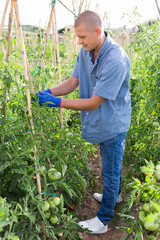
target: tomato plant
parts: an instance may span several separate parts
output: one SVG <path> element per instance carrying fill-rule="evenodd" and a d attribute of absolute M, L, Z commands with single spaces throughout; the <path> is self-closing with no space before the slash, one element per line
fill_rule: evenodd
<path fill-rule="evenodd" d="M 159 208 L 160 192 L 159 175 L 160 152 L 159 147 L 160 125 L 159 103 L 160 93 L 159 88 L 160 90 L 160 54 L 159 50 L 160 43 L 159 34 L 160 26 L 158 22 L 151 26 L 141 25 L 141 31 L 136 33 L 135 36 L 136 40 L 130 44 L 128 51 L 131 61 L 131 86 L 132 108 L 132 113 L 131 126 L 127 137 L 125 154 L 124 159 L 124 164 L 127 169 L 123 179 L 125 183 L 127 192 L 130 190 L 130 193 L 122 210 L 121 216 L 127 221 L 127 226 L 121 229 L 128 231 L 126 239 L 132 235 L 134 239 L 156 239 L 160 227 L 159 220 Z M 124 216 L 126 213 L 131 214 L 132 219 L 128 217 L 129 215 Z M 135 213 L 134 217 L 132 217 L 132 208 Z"/>
<path fill-rule="evenodd" d="M 20 46 L 15 46 L 17 42 L 13 39 L 10 54 L 10 60 L 5 73 L 5 68 L 6 64 L 0 47 L 0 83 L 1 101 L 6 101 L 6 116 L 3 115 L 3 109 L 1 104 L 0 109 L 0 153 L 1 157 L 0 168 L 0 196 L 6 199 L 9 208 L 0 209 L 0 220 L 6 216 L 7 221 L 0 233 L 0 238 L 6 236 L 10 239 L 41 239 L 42 235 L 42 224 L 45 224 L 47 239 L 59 239 L 59 232 L 71 239 L 81 239 L 76 234 L 77 230 L 82 231 L 77 225 L 76 212 L 71 213 L 68 209 L 72 202 L 76 203 L 77 209 L 81 204 L 82 197 L 86 190 L 88 179 L 92 178 L 91 172 L 87 164 L 87 157 L 88 153 L 93 153 L 95 148 L 81 139 L 80 116 L 79 111 L 72 115 L 70 110 L 65 110 L 64 115 L 63 128 L 61 128 L 59 109 L 49 109 L 45 107 L 41 108 L 36 102 L 32 105 L 32 109 L 35 135 L 33 139 L 28 110 L 25 83 Z M 50 50 L 53 42 L 49 40 L 45 56 L 45 66 L 39 68 L 43 47 L 40 40 L 34 48 L 27 46 L 26 50 L 29 61 L 34 90 L 38 92 L 38 85 L 41 90 L 57 84 L 57 78 L 58 68 L 54 66 L 51 60 L 53 54 Z M 73 52 L 69 65 L 67 62 L 67 55 L 69 51 L 68 43 L 70 44 L 68 35 L 67 42 L 60 44 L 61 54 L 61 65 L 62 76 L 64 80 L 70 75 L 77 56 Z M 40 174 L 42 192 L 41 196 L 39 195 L 36 182 L 36 174 Z M 5 81 L 7 88 L 7 98 L 3 96 Z M 78 90 L 68 96 L 70 98 L 78 96 Z M 35 155 L 35 144 L 38 152 Z M 48 158 L 50 162 L 51 168 L 48 163 Z M 36 167 L 35 164 L 35 156 L 36 158 Z M 4 45 L 6 48 L 6 41 Z"/>

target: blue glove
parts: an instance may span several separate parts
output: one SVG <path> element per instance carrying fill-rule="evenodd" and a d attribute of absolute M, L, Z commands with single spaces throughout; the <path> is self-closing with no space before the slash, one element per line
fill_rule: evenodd
<path fill-rule="evenodd" d="M 41 92 L 46 93 L 47 93 L 51 94 L 51 90 L 49 88 L 47 89 L 46 89 Z M 32 103 L 36 101 L 34 97 L 31 97 L 31 101 Z M 38 96 L 38 93 L 34 94 L 37 96 Z"/>
<path fill-rule="evenodd" d="M 60 107 L 61 105 L 61 99 L 60 97 L 56 97 L 48 93 L 43 91 L 39 91 L 37 95 L 36 93 L 38 100 L 39 98 L 39 104 L 40 106 L 43 105 L 43 104 L 48 102 L 52 102 L 53 103 L 49 103 L 45 106 L 52 107 Z"/>
<path fill-rule="evenodd" d="M 51 93 L 51 91 L 49 87 L 48 89 L 46 89 L 41 92 L 46 93 L 52 94 Z"/>

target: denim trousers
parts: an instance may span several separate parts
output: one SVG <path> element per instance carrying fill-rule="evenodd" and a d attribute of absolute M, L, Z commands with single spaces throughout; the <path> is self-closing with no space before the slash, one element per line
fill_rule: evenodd
<path fill-rule="evenodd" d="M 114 215 L 114 209 L 116 204 L 117 198 L 121 190 L 120 181 L 121 183 L 121 169 L 124 152 L 125 145 L 125 141 L 127 133 L 121 133 L 114 138 L 113 138 L 102 143 L 100 143 L 100 154 L 102 158 L 102 166 L 101 173 L 103 181 L 103 195 L 101 205 L 101 207 L 97 213 L 97 216 L 101 222 L 105 225 L 106 225 L 110 222 Z"/>

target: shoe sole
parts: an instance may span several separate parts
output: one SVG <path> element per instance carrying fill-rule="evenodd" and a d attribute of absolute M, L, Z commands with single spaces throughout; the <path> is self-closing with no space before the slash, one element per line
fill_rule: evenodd
<path fill-rule="evenodd" d="M 107 229 L 106 231 L 96 232 L 92 232 L 88 233 L 93 235 L 96 234 L 103 234 L 107 232 L 109 230 Z"/>
<path fill-rule="evenodd" d="M 119 201 L 118 199 L 116 203 L 119 203 L 123 202 L 123 198 L 122 197 Z M 93 198 L 100 203 L 103 201 L 99 201 L 93 194 Z"/>

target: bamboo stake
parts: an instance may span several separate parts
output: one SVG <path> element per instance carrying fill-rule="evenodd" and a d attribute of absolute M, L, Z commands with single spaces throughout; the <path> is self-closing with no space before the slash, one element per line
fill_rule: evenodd
<path fill-rule="evenodd" d="M 85 6 L 85 10 L 89 9 L 91 2 L 91 0 L 90 0 L 88 4 L 88 0 L 87 0 Z"/>
<path fill-rule="evenodd" d="M 34 94 L 33 84 L 31 79 L 31 75 L 29 66 L 28 59 L 25 48 L 24 49 L 24 55 L 26 60 L 27 66 L 27 70 L 28 78 L 30 85 L 31 89 L 31 93 Z M 16 16 L 16 26 L 19 37 L 21 36 L 21 33 L 23 37 L 23 35 L 20 30 L 18 18 Z"/>
<path fill-rule="evenodd" d="M 31 93 L 34 94 L 35 94 L 33 87 L 32 81 L 31 78 L 30 70 L 28 60 L 28 58 L 24 47 L 25 58 L 27 65 L 27 72 L 29 81 L 31 85 Z M 47 156 L 47 160 L 50 168 L 51 168 L 51 163 L 49 158 Z M 42 138 L 45 139 L 44 136 L 42 129 L 41 130 Z M 17 19 L 16 17 L 16 21 L 17 25 L 16 23 L 17 27 L 18 27 L 19 24 L 18 23 Z M 20 37 L 21 34 L 19 30 L 19 28 L 17 30 Z M 33 132 L 34 134 L 34 131 Z"/>
<path fill-rule="evenodd" d="M 48 38 L 51 25 L 51 22 L 53 17 L 54 7 L 55 7 L 53 3 L 52 2 L 51 11 L 51 12 L 49 20 L 47 29 L 47 33 L 45 41 L 44 50 L 43 50 L 41 62 L 40 67 L 42 67 L 44 59 L 44 57 L 47 45 Z"/>
<path fill-rule="evenodd" d="M 54 65 L 54 61 L 52 49 L 51 45 L 49 45 L 49 50 L 51 54 L 51 57 L 52 65 Z"/>
<path fill-rule="evenodd" d="M 155 0 L 157 8 L 157 9 L 160 16 L 160 8 L 158 4 L 158 2 L 159 1 Z"/>
<path fill-rule="evenodd" d="M 55 68 L 57 65 L 56 61 L 56 57 L 55 44 L 55 35 L 54 22 L 52 17 L 52 37 L 53 45 L 54 59 L 54 64 Z M 57 73 L 55 74 L 56 76 L 57 86 L 59 82 L 58 83 L 58 78 Z"/>
<path fill-rule="evenodd" d="M 61 75 L 60 62 L 59 51 L 58 36 L 57 26 L 56 15 L 55 6 L 54 9 L 54 15 L 55 29 L 55 36 L 56 42 L 57 56 L 58 71 L 59 75 L 59 85 L 61 82 Z M 63 126 L 63 112 L 61 107 L 60 109 L 60 117 L 61 129 Z"/>
<path fill-rule="evenodd" d="M 49 157 L 47 155 L 47 159 L 49 167 L 52 168 L 52 167 Z M 44 140 L 45 140 L 45 139 L 42 129 L 41 130 L 41 135 Z M 46 146 L 44 146 L 44 147 L 46 151 Z"/>
<path fill-rule="evenodd" d="M 77 37 L 74 31 L 74 33 L 75 41 L 74 39 L 75 43 L 76 54 L 78 52 L 77 47 L 78 49 L 77 44 Z M 76 1 L 72 0 L 73 12 L 75 12 L 75 2 Z M 74 14 L 74 23 L 76 19 L 75 15 Z"/>
<path fill-rule="evenodd" d="M 8 29 L 7 44 L 6 54 L 5 59 L 6 57 L 5 61 L 7 62 L 8 65 L 9 61 L 10 47 L 11 30 L 11 29 L 13 17 L 13 0 L 11 2 L 10 15 L 9 13 Z M 3 108 L 4 118 L 6 115 L 6 103 L 7 93 L 6 82 L 4 82 L 4 95 L 3 93 L 4 97 Z M 5 66 L 5 73 L 7 70 L 7 66 Z"/>
<path fill-rule="evenodd" d="M 54 59 L 54 66 L 56 66 L 56 58 L 55 45 L 55 37 L 54 30 L 55 32 L 54 26 L 54 22 L 52 17 L 52 37 L 53 45 Z"/>
<path fill-rule="evenodd" d="M 78 15 L 80 15 L 81 12 L 82 11 L 82 6 L 83 6 L 84 0 L 80 0 L 80 3 L 79 3 L 79 11 L 78 11 Z M 78 53 L 81 47 L 80 45 L 78 45 L 77 41 L 76 41 L 76 53 Z M 76 39 L 77 40 L 77 39 Z"/>
<path fill-rule="evenodd" d="M 36 34 L 34 47 L 36 47 L 39 33 L 40 33 L 40 24 L 39 26 Z"/>
<path fill-rule="evenodd" d="M 14 5 L 16 18 L 17 20 L 18 26 L 20 37 L 21 47 L 23 62 L 24 67 L 24 71 L 26 83 L 27 98 L 28 108 L 30 119 L 30 123 L 33 135 L 32 134 L 32 136 L 34 142 L 34 138 L 33 136 L 35 134 L 34 129 L 33 119 L 32 117 L 31 102 L 30 91 L 28 87 L 28 78 L 27 63 L 25 55 L 25 50 L 23 38 L 22 29 L 20 24 L 20 20 L 18 7 L 17 0 L 14 0 Z M 42 198 L 41 192 L 42 193 L 41 189 L 41 185 L 40 176 L 37 172 L 36 175 L 38 191 L 41 197 Z M 36 171 L 38 169 L 37 164 L 37 149 L 36 145 L 34 145 L 34 149 L 35 167 Z M 42 224 L 43 238 L 45 240 L 46 240 L 46 235 L 45 226 L 46 225 Z"/>
<path fill-rule="evenodd" d="M 88 0 L 86 0 L 85 7 L 85 11 L 87 8 Z"/>
<path fill-rule="evenodd" d="M 75 14 L 75 2 L 76 1 L 72 0 L 73 11 Z M 74 17 L 75 19 L 75 16 Z"/>
<path fill-rule="evenodd" d="M 79 9 L 78 13 L 80 14 L 81 13 L 84 1 L 85 0 L 80 0 Z"/>
<path fill-rule="evenodd" d="M 9 56 L 10 50 L 9 52 L 10 47 L 10 43 L 11 33 L 11 29 L 13 18 L 13 0 L 11 0 L 11 7 L 9 17 L 8 29 L 7 44 L 6 59 L 7 64 L 9 61 Z"/>
<path fill-rule="evenodd" d="M 8 6 L 9 2 L 9 0 L 7 0 L 6 3 L 2 18 L 0 28 L 0 40 L 2 37 L 2 32 L 5 18 Z M 2 49 L 3 53 L 5 53 L 5 49 L 3 43 L 1 42 Z"/>
<path fill-rule="evenodd" d="M 66 61 L 66 63 L 70 61 L 72 52 L 73 52 L 74 44 L 75 44 L 76 36 L 74 35 L 71 46 L 71 48 L 68 54 Z"/>
<path fill-rule="evenodd" d="M 25 58 L 27 65 L 27 72 L 29 81 L 31 85 L 31 93 L 34 94 L 35 94 L 33 87 L 32 81 L 31 78 L 30 70 L 28 60 L 28 58 L 24 47 L 24 52 Z M 47 156 L 47 160 L 50 168 L 52 167 L 51 164 L 50 160 Z M 45 139 L 44 136 L 42 129 L 41 130 L 41 135 L 43 139 Z M 16 20 L 16 24 L 18 28 L 19 23 L 18 25 L 17 17 Z M 19 28 L 17 30 L 20 37 L 21 34 L 19 30 Z M 46 150 L 46 145 L 45 148 Z M 34 134 L 34 131 L 33 132 Z"/>
<path fill-rule="evenodd" d="M 17 0 L 14 0 L 15 13 L 17 22 L 18 23 L 18 27 L 20 36 L 21 48 L 23 61 L 24 71 L 26 83 L 27 97 L 28 108 L 30 119 L 30 123 L 33 135 L 34 133 L 35 135 L 34 128 L 33 119 L 32 115 L 31 104 L 30 92 L 28 86 L 28 79 L 27 64 L 25 54 L 25 49 L 24 44 L 22 31 L 20 23 L 19 13 L 18 9 Z M 38 192 L 41 193 L 41 184 L 38 183 Z M 36 147 L 35 145 L 35 153 L 37 152 Z M 36 162 L 35 166 L 36 165 L 38 164 Z M 36 168 L 37 170 L 37 166 L 36 166 Z M 36 153 L 35 156 L 36 158 Z"/>
<path fill-rule="evenodd" d="M 15 43 L 16 47 L 16 51 L 18 48 L 18 43 L 19 45 L 18 40 L 18 27 L 16 21 L 16 17 L 15 20 L 15 30 L 16 42 Z"/>
<path fill-rule="evenodd" d="M 6 14 L 8 6 L 10 0 L 6 0 L 6 4 L 5 7 L 2 18 L 0 28 L 0 39 L 1 39 L 3 27 Z"/>
<path fill-rule="evenodd" d="M 57 25 L 56 16 L 56 12 L 54 7 L 54 15 L 55 29 L 55 35 L 56 43 L 57 57 L 58 68 L 59 78 L 59 83 L 61 83 L 61 77 L 60 62 L 59 49 L 58 36 Z"/>

